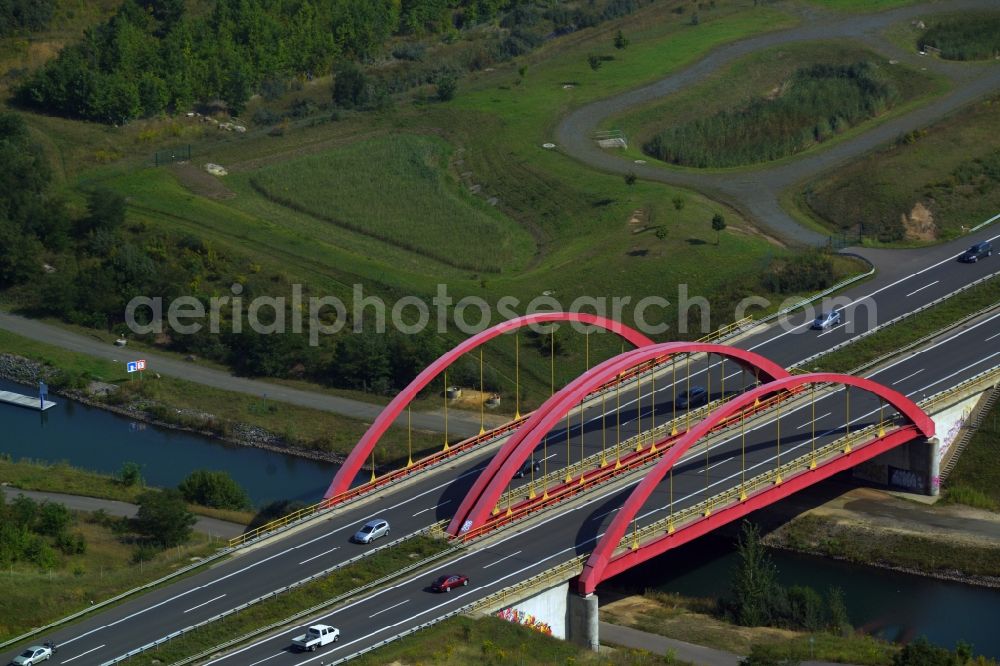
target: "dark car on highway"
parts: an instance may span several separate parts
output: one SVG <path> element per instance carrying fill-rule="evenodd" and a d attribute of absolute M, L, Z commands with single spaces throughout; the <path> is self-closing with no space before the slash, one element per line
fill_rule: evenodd
<path fill-rule="evenodd" d="M 521 468 L 514 474 L 514 478 L 522 478 L 529 475 L 533 472 L 536 474 L 541 470 L 541 460 L 530 461 L 530 460 L 525 462 Z"/>
<path fill-rule="evenodd" d="M 985 241 L 973 245 L 960 255 L 958 261 L 965 263 L 975 263 L 982 259 L 992 255 L 992 246 L 990 242 Z"/>
<path fill-rule="evenodd" d="M 447 592 L 455 587 L 468 585 L 469 580 L 468 577 L 460 574 L 453 574 L 449 575 L 442 575 L 433 582 L 430 589 L 435 592 Z"/>
<path fill-rule="evenodd" d="M 688 390 L 683 392 L 678 395 L 676 401 L 676 407 L 685 409 L 698 406 L 708 402 L 708 394 L 706 388 L 702 386 L 695 386 Z"/>

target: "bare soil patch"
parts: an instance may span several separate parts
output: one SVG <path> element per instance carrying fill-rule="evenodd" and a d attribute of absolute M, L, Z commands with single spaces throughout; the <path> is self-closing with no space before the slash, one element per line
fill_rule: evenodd
<path fill-rule="evenodd" d="M 219 178 L 208 173 L 201 168 L 190 162 L 175 163 L 168 167 L 182 185 L 194 194 L 214 200 L 224 200 L 233 198 L 237 195 L 225 186 Z"/>

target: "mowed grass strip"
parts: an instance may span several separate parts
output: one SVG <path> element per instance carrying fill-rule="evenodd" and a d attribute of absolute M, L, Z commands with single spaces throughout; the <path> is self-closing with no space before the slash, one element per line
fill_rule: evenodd
<path fill-rule="evenodd" d="M 257 191 L 273 201 L 330 222 L 457 267 L 494 272 L 516 270 L 526 264 L 533 250 L 531 237 L 512 220 L 506 219 L 483 201 L 460 189 L 446 171 L 451 150 L 448 144 L 432 137 L 397 134 L 359 142 L 327 153 L 305 157 L 265 167 L 252 175 L 251 182 Z"/>
<path fill-rule="evenodd" d="M 232 638 L 240 636 L 282 620 L 299 612 L 391 574 L 411 564 L 446 550 L 450 545 L 444 540 L 417 535 L 392 548 L 383 550 L 359 561 L 341 568 L 322 578 L 256 604 L 240 612 L 185 634 L 152 651 L 133 657 L 132 663 L 142 665 L 171 663 L 213 647 Z M 347 641 L 355 637 L 342 636 Z"/>
<path fill-rule="evenodd" d="M 864 364 L 938 331 L 967 315 L 1000 303 L 1000 278 L 994 278 L 958 294 L 939 304 L 821 357 L 809 365 L 822 371 L 833 372 L 847 372 Z"/>

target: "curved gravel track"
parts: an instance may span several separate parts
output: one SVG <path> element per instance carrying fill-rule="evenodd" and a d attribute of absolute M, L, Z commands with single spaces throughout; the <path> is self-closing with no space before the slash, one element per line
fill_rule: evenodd
<path fill-rule="evenodd" d="M 778 196 L 795 183 L 853 159 L 905 133 L 923 127 L 973 101 L 1000 90 L 1000 66 L 993 62 L 967 63 L 950 62 L 903 51 L 878 34 L 888 26 L 936 12 L 1000 8 L 996 0 L 959 0 L 918 4 L 875 14 L 845 16 L 806 10 L 801 26 L 742 40 L 717 48 L 697 63 L 652 84 L 578 108 L 563 119 L 556 128 L 555 139 L 562 152 L 598 170 L 622 174 L 631 171 L 641 178 L 700 190 L 728 204 L 787 242 L 805 245 L 824 245 L 829 238 L 800 224 L 779 206 Z M 880 124 L 854 138 L 800 158 L 786 161 L 772 167 L 756 167 L 751 170 L 709 173 L 666 168 L 651 164 L 641 165 L 598 147 L 590 137 L 604 119 L 698 83 L 729 63 L 760 50 L 791 43 L 822 39 L 853 39 L 884 56 L 916 68 L 925 68 L 949 78 L 952 88 L 942 96 L 910 112 Z"/>

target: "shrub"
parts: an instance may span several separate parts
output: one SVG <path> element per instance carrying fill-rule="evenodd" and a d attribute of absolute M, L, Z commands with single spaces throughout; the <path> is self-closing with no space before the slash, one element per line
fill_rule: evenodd
<path fill-rule="evenodd" d="M 196 470 L 179 484 L 178 489 L 186 501 L 214 508 L 241 510 L 249 508 L 251 504 L 247 493 L 225 471 Z"/>

